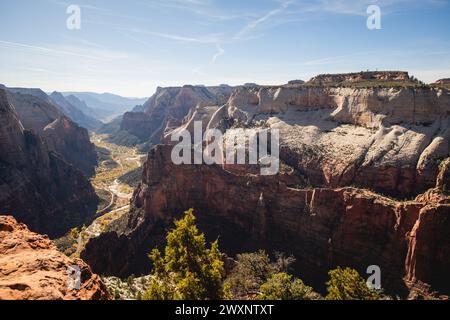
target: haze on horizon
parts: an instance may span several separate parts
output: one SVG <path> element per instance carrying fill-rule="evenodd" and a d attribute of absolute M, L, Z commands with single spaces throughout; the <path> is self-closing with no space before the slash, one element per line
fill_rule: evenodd
<path fill-rule="evenodd" d="M 404 70 L 426 82 L 433 82 L 441 78 L 450 77 L 450 0 L 239 0 L 151 0 L 110 1 L 102 0 L 76 0 L 70 3 L 63 0 L 0 0 L 0 61 L 1 75 L 0 82 L 8 86 L 39 87 L 46 91 L 72 91 L 107 92 L 134 97 L 150 96 L 158 86 L 171 86 L 189 84 L 217 85 L 224 83 L 235 85 L 251 82 L 262 84 L 280 84 L 295 79 L 307 80 L 313 76 L 322 73 L 355 72 L 365 70 Z M 81 30 L 70 30 L 66 27 L 67 7 L 73 3 L 81 7 Z M 367 6 L 377 4 L 382 11 L 382 30 L 367 29 Z"/>

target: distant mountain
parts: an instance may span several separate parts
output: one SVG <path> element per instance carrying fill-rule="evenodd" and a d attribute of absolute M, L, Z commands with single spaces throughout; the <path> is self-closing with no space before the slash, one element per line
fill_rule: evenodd
<path fill-rule="evenodd" d="M 130 98 L 124 97 L 109 93 L 102 93 L 102 94 L 87 92 L 65 92 L 62 94 L 66 97 L 72 95 L 74 96 L 86 104 L 87 107 L 93 110 L 93 113 L 89 116 L 95 116 L 99 120 L 107 122 L 120 115 L 124 113 L 133 109 L 136 105 L 140 105 L 144 104 L 147 100 L 147 98 Z M 86 110 L 82 110 L 83 112 Z"/>
<path fill-rule="evenodd" d="M 147 143 L 156 144 L 160 143 L 165 131 L 169 128 L 179 126 L 184 118 L 189 114 L 194 113 L 196 106 L 202 106 L 221 105 L 225 104 L 235 88 L 227 85 L 213 86 L 212 87 L 187 85 L 182 87 L 171 87 L 163 88 L 159 87 L 154 95 L 142 106 L 136 106 L 132 112 L 126 112 L 123 117 L 118 134 L 112 137 L 117 144 L 126 136 L 126 141 L 132 141 L 130 135 L 134 137 L 139 143 Z"/>
<path fill-rule="evenodd" d="M 62 110 L 66 116 L 77 123 L 81 126 L 86 128 L 89 130 L 94 131 L 103 125 L 101 121 L 96 119 L 96 118 L 86 114 L 83 110 L 76 106 L 79 105 L 83 106 L 83 102 L 79 100 L 74 96 L 69 96 L 66 98 L 60 93 L 55 91 L 49 96 Z"/>
<path fill-rule="evenodd" d="M 99 113 L 97 112 L 93 109 L 89 107 L 86 103 L 75 96 L 73 95 L 67 95 L 69 96 L 65 96 L 65 99 L 74 106 L 78 108 L 80 110 L 87 115 L 96 119 L 99 119 L 100 117 Z"/>

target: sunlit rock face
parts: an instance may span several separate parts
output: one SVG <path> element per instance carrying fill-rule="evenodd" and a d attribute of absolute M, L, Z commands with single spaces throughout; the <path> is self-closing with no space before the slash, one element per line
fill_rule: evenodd
<path fill-rule="evenodd" d="M 41 137 L 48 149 L 61 155 L 66 161 L 79 169 L 88 176 L 94 175 L 97 163 L 97 159 L 94 146 L 90 141 L 88 131 L 77 124 L 68 118 L 63 111 L 52 99 L 39 89 L 15 88 L 7 88 L 7 94 L 8 100 L 13 106 L 23 127 L 28 130 Z"/>
<path fill-rule="evenodd" d="M 383 274 L 383 287 L 389 292 L 406 297 L 415 297 L 433 288 L 443 294 L 450 294 L 450 284 L 445 270 L 449 269 L 450 239 L 450 200 L 447 191 L 450 130 L 450 95 L 448 90 L 406 85 L 370 86 L 335 85 L 336 77 L 320 79 L 326 83 L 295 83 L 282 86 L 262 86 L 252 85 L 235 88 L 225 104 L 199 105 L 178 124 L 174 122 L 167 126 L 162 141 L 166 144 L 157 146 L 150 151 L 141 183 L 135 191 L 130 212 L 115 223 L 108 232 L 90 241 L 82 255 L 94 269 L 117 275 L 146 273 L 150 268 L 146 253 L 159 242 L 158 238 L 185 209 L 195 208 L 200 228 L 212 239 L 219 237 L 223 250 L 231 254 L 264 248 L 270 251 L 283 251 L 297 257 L 296 271 L 307 282 L 320 288 L 325 283 L 328 271 L 337 266 L 351 266 L 364 274 L 370 265 L 379 265 Z M 171 158 L 171 134 L 186 130 L 192 134 L 194 121 L 202 121 L 202 129 L 220 129 L 225 135 L 232 130 L 250 128 L 255 130 L 280 129 L 280 160 L 289 170 L 282 170 L 277 176 L 260 176 L 244 164 L 239 170 L 217 165 L 174 165 Z M 388 74 L 370 75 L 378 81 L 409 81 L 407 75 L 400 73 Z M 354 81 L 345 75 L 340 81 Z"/>
<path fill-rule="evenodd" d="M 279 129 L 281 142 L 280 151 L 280 159 L 294 168 L 303 176 L 305 184 L 318 187 L 337 187 L 354 186 L 371 189 L 380 193 L 402 199 L 411 199 L 435 185 L 440 162 L 450 156 L 450 95 L 448 90 L 425 88 L 396 88 L 311 87 L 306 85 L 295 86 L 289 85 L 274 87 L 240 87 L 233 92 L 227 104 L 223 106 L 206 106 L 196 108 L 179 126 L 166 130 L 163 142 L 170 143 L 171 134 L 187 130 L 193 135 L 193 121 L 201 121 L 203 129 L 219 129 L 225 132 L 231 128 L 251 128 L 256 130 L 270 128 Z"/>
<path fill-rule="evenodd" d="M 46 237 L 32 232 L 23 224 L 18 223 L 12 216 L 0 216 L 0 275 L 0 300 L 105 300 L 110 298 L 106 288 L 98 275 L 93 274 L 88 266 L 81 259 L 72 259 L 59 252 L 53 242 Z M 76 277 L 70 278 L 70 270 L 77 271 L 72 275 L 79 276 L 79 284 Z"/>
<path fill-rule="evenodd" d="M 139 138 L 141 142 L 149 142 L 153 144 L 161 143 L 160 142 L 166 129 L 179 126 L 185 117 L 189 115 L 197 106 L 213 106 L 225 104 L 234 88 L 224 85 L 215 87 L 195 86 L 172 87 L 164 88 L 159 87 L 156 92 L 143 106 L 144 112 L 129 112 L 124 115 L 121 125 L 121 130 L 126 131 Z"/>
<path fill-rule="evenodd" d="M 450 284 L 442 280 L 449 265 L 448 255 L 450 248 L 443 243 L 448 243 L 450 208 L 450 199 L 433 189 L 427 196 L 413 201 L 401 202 L 386 198 L 366 190 L 352 188 L 296 189 L 288 186 L 291 180 L 288 176 L 268 177 L 240 174 L 227 171 L 218 166 L 173 166 L 170 161 L 171 146 L 158 146 L 150 152 L 144 171 L 143 180 L 134 193 L 131 211 L 115 224 L 111 231 L 89 242 L 82 256 L 95 270 L 122 276 L 148 272 L 150 266 L 146 256 L 157 235 L 187 208 L 195 208 L 200 228 L 212 239 L 220 236 L 221 246 L 225 252 L 234 253 L 256 250 L 260 248 L 294 254 L 298 258 L 297 271 L 305 280 L 320 287 L 326 280 L 328 270 L 337 266 L 351 266 L 364 273 L 369 265 L 379 265 L 383 271 L 383 284 L 389 291 L 408 296 L 417 283 L 426 283 L 442 293 L 449 293 Z M 422 285 L 416 288 L 428 288 Z"/>

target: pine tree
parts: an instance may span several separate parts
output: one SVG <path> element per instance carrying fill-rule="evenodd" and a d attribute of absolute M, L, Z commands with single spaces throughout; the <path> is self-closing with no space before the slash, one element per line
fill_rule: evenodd
<path fill-rule="evenodd" d="M 366 282 L 355 269 L 347 268 L 343 269 L 339 267 L 338 268 L 330 271 L 329 273 L 330 279 L 327 283 L 327 293 L 326 300 L 376 300 L 380 299 L 378 292 L 369 288 Z"/>
<path fill-rule="evenodd" d="M 167 235 L 167 244 L 163 257 L 159 249 L 154 249 L 149 255 L 154 267 L 148 290 L 142 299 L 153 300 L 217 300 L 223 298 L 223 282 L 224 268 L 219 249 L 218 240 L 211 244 L 211 249 L 207 248 L 204 234 L 199 231 L 195 224 L 196 220 L 192 209 L 185 212 L 184 218 L 175 222 L 175 229 L 171 230 Z"/>
<path fill-rule="evenodd" d="M 321 298 L 319 294 L 315 293 L 311 287 L 305 285 L 302 280 L 294 278 L 290 275 L 286 273 L 277 273 L 265 283 L 261 286 L 260 291 L 258 298 L 262 300 L 317 300 Z"/>

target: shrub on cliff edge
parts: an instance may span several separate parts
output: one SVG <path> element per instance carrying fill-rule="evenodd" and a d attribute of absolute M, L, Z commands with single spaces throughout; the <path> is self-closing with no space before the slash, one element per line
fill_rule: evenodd
<path fill-rule="evenodd" d="M 312 288 L 304 284 L 302 280 L 294 278 L 290 275 L 286 273 L 278 273 L 273 275 L 269 280 L 260 287 L 260 292 L 258 298 L 262 300 L 316 300 L 320 299 L 320 295 L 314 292 Z"/>
<path fill-rule="evenodd" d="M 329 273 L 330 279 L 327 283 L 327 293 L 326 300 L 378 300 L 380 297 L 377 291 L 373 290 L 368 287 L 366 282 L 355 269 L 347 268 L 343 269 L 339 267 L 338 268 L 330 271 Z"/>
<path fill-rule="evenodd" d="M 175 222 L 175 229 L 171 230 L 167 235 L 167 244 L 164 257 L 159 250 L 155 249 L 149 254 L 149 258 L 153 261 L 154 267 L 148 290 L 143 297 L 144 300 L 216 300 L 223 298 L 223 282 L 224 268 L 219 249 L 218 241 L 212 243 L 211 248 L 207 249 L 204 234 L 200 233 L 195 224 L 195 217 L 192 209 L 185 212 L 184 218 Z"/>

